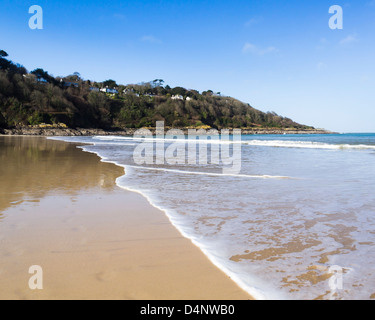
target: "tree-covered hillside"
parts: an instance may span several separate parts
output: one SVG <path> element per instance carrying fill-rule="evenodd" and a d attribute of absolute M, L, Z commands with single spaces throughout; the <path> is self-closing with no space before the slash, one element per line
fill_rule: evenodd
<path fill-rule="evenodd" d="M 0 49 L 0 127 L 5 128 L 44 124 L 86 128 L 100 128 L 104 129 L 154 127 L 156 121 L 164 120 L 166 126 L 179 128 L 187 127 L 240 128 L 252 128 L 256 127 L 308 129 L 312 128 L 294 122 L 290 119 L 278 115 L 272 112 L 265 113 L 255 109 L 249 105 L 230 97 L 223 96 L 210 90 L 201 92 L 180 87 L 171 88 L 160 79 L 145 83 L 122 85 L 110 79 L 103 82 L 96 82 L 82 79 L 79 73 L 63 77 L 54 77 L 41 68 L 28 72 L 22 65 L 16 64 L 8 59 L 8 54 Z"/>

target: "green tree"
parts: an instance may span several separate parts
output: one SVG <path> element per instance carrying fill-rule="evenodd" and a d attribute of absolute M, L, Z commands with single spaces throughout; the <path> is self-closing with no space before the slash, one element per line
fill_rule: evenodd
<path fill-rule="evenodd" d="M 34 74 L 37 78 L 39 80 L 44 80 L 48 82 L 56 85 L 58 83 L 56 79 L 50 75 L 49 75 L 47 71 L 46 71 L 41 68 L 34 69 L 36 70 L 31 71 L 31 74 Z"/>
<path fill-rule="evenodd" d="M 108 80 L 107 80 L 103 82 L 103 86 L 106 87 L 111 88 L 118 87 L 117 83 L 115 83 L 117 82 L 111 79 L 110 79 Z"/>
<path fill-rule="evenodd" d="M 152 81 L 153 88 L 154 87 L 162 87 L 164 82 L 164 80 L 160 79 L 156 79 Z"/>
<path fill-rule="evenodd" d="M 30 125 L 37 125 L 42 123 L 43 122 L 43 118 L 42 114 L 36 111 L 32 114 L 32 115 L 28 117 L 28 121 Z"/>
<path fill-rule="evenodd" d="M 0 128 L 5 128 L 6 126 L 6 121 L 4 117 L 0 111 Z"/>
<path fill-rule="evenodd" d="M 185 95 L 187 91 L 185 88 L 181 87 L 176 87 L 172 89 L 171 92 L 172 95 L 180 95 L 185 96 Z"/>
<path fill-rule="evenodd" d="M 8 53 L 3 50 L 0 50 L 0 57 L 4 57 L 3 58 L 8 56 Z"/>
<path fill-rule="evenodd" d="M 10 67 L 11 63 L 11 62 L 4 58 L 8 56 L 8 55 L 4 50 L 0 50 L 0 69 L 8 69 Z"/>

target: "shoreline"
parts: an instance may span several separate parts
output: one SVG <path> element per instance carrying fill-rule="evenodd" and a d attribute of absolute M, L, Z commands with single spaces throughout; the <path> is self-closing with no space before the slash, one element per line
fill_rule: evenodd
<path fill-rule="evenodd" d="M 182 237 L 192 243 L 209 261 L 213 265 L 224 274 L 229 278 L 242 290 L 251 297 L 251 300 L 264 300 L 266 299 L 261 292 L 252 287 L 245 284 L 238 275 L 232 272 L 211 253 L 204 248 L 196 241 L 190 237 L 179 227 L 178 223 L 174 221 L 173 216 L 167 211 L 169 210 L 155 204 L 149 196 L 145 193 L 140 190 L 132 189 L 128 187 L 119 185 L 116 181 L 122 177 L 122 176 L 117 178 L 115 182 L 118 187 L 124 190 L 134 193 L 139 194 L 154 208 L 163 213 L 168 220 L 171 225 Z M 125 165 L 120 164 L 114 161 L 110 161 L 103 158 L 97 153 L 92 151 L 85 150 L 84 147 L 85 143 L 81 143 L 83 144 L 78 147 L 84 152 L 91 153 L 99 157 L 102 162 L 112 164 L 118 167 L 123 168 L 125 173 L 124 175 L 125 177 L 127 171 L 131 170 Z M 46 137 L 49 138 L 53 140 L 53 137 Z"/>
<path fill-rule="evenodd" d="M 23 128 L 3 129 L 0 128 L 0 135 L 9 136 L 44 136 L 48 137 L 53 136 L 93 136 L 97 135 L 106 136 L 133 136 L 138 129 L 132 128 L 131 129 L 117 130 L 92 129 L 78 128 L 74 129 L 70 128 L 59 128 L 21 127 Z M 252 129 L 241 129 L 241 133 L 245 135 L 255 135 L 290 134 L 294 135 L 303 134 L 309 135 L 314 134 L 336 134 L 338 133 L 320 129 L 301 130 L 293 129 L 276 129 L 278 128 L 271 129 L 256 128 Z M 173 128 L 184 131 L 185 136 L 188 132 L 189 128 Z M 155 136 L 155 128 L 144 128 L 151 131 Z M 234 128 L 227 128 L 232 132 Z M 165 130 L 173 129 L 165 127 Z"/>
<path fill-rule="evenodd" d="M 125 173 L 120 166 L 104 162 L 99 156 L 77 149 L 78 144 L 35 137 L 5 137 L 1 139 L 16 141 L 17 151 L 25 143 L 25 154 L 15 157 L 21 159 L 25 156 L 35 156 L 37 160 L 28 171 L 43 181 L 30 180 L 38 187 L 29 186 L 30 191 L 26 198 L 9 199 L 5 197 L 0 202 L 0 218 L 1 242 L 0 255 L 3 263 L 0 272 L 1 298 L 8 299 L 122 299 L 172 300 L 177 299 L 253 300 L 251 296 L 240 288 L 230 277 L 212 263 L 203 252 L 173 226 L 166 214 L 150 204 L 144 196 L 132 191 L 127 191 L 115 184 L 115 180 Z M 45 288 L 39 292 L 31 292 L 27 287 L 27 269 L 30 265 L 40 263 L 45 273 Z M 59 161 L 56 165 L 51 161 L 40 163 L 51 151 L 56 152 L 53 159 Z M 10 189 L 15 195 L 20 196 L 21 184 L 16 191 L 6 185 L 4 176 L 3 186 L 4 190 Z M 31 183 L 28 176 L 25 186 Z M 46 164 L 51 167 L 46 173 Z M 30 195 L 36 191 L 35 199 Z"/>

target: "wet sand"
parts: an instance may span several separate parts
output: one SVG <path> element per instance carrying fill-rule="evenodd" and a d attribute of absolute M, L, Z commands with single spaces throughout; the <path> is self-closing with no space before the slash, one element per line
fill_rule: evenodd
<path fill-rule="evenodd" d="M 42 137 L 0 137 L 0 299 L 149 299 L 153 300 L 168 299 L 217 299 L 221 300 L 252 299 L 249 295 L 240 288 L 225 274 L 211 263 L 202 252 L 172 226 L 164 213 L 153 207 L 141 195 L 121 189 L 115 185 L 115 179 L 124 174 L 123 169 L 115 165 L 101 162 L 97 156 L 77 149 L 75 145 L 59 141 L 48 140 Z M 43 290 L 31 290 L 27 284 L 31 276 L 28 272 L 31 265 L 40 265 L 43 270 Z"/>

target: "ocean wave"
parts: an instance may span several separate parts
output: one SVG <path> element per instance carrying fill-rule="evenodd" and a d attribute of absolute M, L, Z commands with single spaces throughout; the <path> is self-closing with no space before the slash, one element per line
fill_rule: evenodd
<path fill-rule="evenodd" d="M 126 167 L 128 167 L 143 170 L 150 170 L 159 171 L 170 172 L 179 174 L 198 175 L 205 175 L 209 176 L 226 177 L 247 178 L 256 179 L 294 179 L 294 178 L 286 176 L 262 175 L 257 175 L 237 174 L 215 173 L 211 172 L 195 171 L 191 171 L 181 170 L 162 168 L 148 167 L 138 166 L 126 165 Z"/>
<path fill-rule="evenodd" d="M 195 136 L 200 138 L 199 139 L 185 138 L 170 138 L 146 137 L 134 137 L 112 136 L 96 136 L 92 138 L 104 141 L 121 141 L 125 140 L 125 141 L 148 142 L 159 142 L 188 143 L 196 143 L 219 144 L 229 144 L 242 143 L 241 140 L 229 140 L 223 139 L 218 135 L 214 137 L 218 137 L 211 140 L 212 136 L 206 135 L 208 136 Z M 210 137 L 210 139 L 204 139 L 206 137 Z"/>
<path fill-rule="evenodd" d="M 279 147 L 288 148 L 298 148 L 319 149 L 342 150 L 348 149 L 357 150 L 375 150 L 375 145 L 357 144 L 338 144 L 309 141 L 278 140 L 242 140 L 238 139 L 234 140 L 225 140 L 217 136 L 217 139 L 201 139 L 206 136 L 201 136 L 197 139 L 180 138 L 174 139 L 171 138 L 141 137 L 106 136 L 95 136 L 94 139 L 105 141 L 120 141 L 151 142 L 160 142 L 158 141 L 167 142 L 196 143 L 219 144 L 241 144 L 245 146 Z"/>
<path fill-rule="evenodd" d="M 333 144 L 317 142 L 309 141 L 294 141 L 272 140 L 253 140 L 249 141 L 243 141 L 243 143 L 252 146 L 259 146 L 276 147 L 299 148 L 322 149 L 331 149 L 335 150 L 344 149 L 368 149 L 375 150 L 375 145 L 353 144 Z"/>

